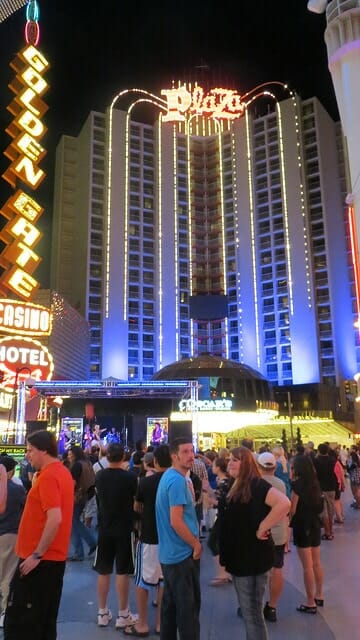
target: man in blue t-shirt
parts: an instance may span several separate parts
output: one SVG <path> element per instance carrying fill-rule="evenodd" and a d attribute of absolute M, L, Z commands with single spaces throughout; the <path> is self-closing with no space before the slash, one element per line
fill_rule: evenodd
<path fill-rule="evenodd" d="M 170 446 L 172 467 L 165 472 L 159 484 L 156 499 L 156 518 L 159 542 L 159 556 L 164 578 L 164 591 L 161 610 L 160 640 L 176 640 L 178 631 L 181 640 L 199 640 L 200 634 L 199 614 L 200 610 L 200 568 L 199 561 L 202 549 L 198 534 L 198 526 L 194 503 L 194 493 L 191 481 L 188 475 L 194 460 L 194 451 L 192 443 L 188 438 L 177 438 Z"/>

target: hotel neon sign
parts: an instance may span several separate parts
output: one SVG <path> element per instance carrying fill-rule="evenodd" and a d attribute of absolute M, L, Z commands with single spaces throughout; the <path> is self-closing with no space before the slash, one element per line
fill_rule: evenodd
<path fill-rule="evenodd" d="M 161 95 L 165 96 L 167 103 L 167 112 L 162 116 L 162 120 L 166 122 L 181 122 L 186 120 L 186 116 L 195 115 L 228 120 L 233 120 L 243 116 L 247 105 L 239 94 L 235 90 L 219 88 L 212 89 L 207 94 L 202 87 L 196 86 L 190 91 L 184 86 L 161 91 Z"/>
<path fill-rule="evenodd" d="M 6 131 L 13 139 L 4 154 L 12 162 L 2 177 L 15 189 L 19 180 L 33 190 L 38 188 L 46 174 L 38 165 L 46 153 L 40 142 L 47 130 L 42 121 L 42 117 L 48 108 L 42 97 L 49 87 L 42 75 L 49 69 L 49 62 L 31 43 L 19 53 L 10 65 L 16 72 L 16 76 L 9 86 L 16 96 L 7 108 L 14 117 Z M 43 212 L 43 208 L 20 188 L 2 207 L 1 213 L 8 221 L 0 233 L 0 239 L 7 245 L 0 256 L 0 265 L 4 270 L 0 278 L 0 290 L 4 295 L 8 288 L 24 300 L 29 300 L 39 284 L 32 274 L 40 263 L 41 259 L 34 249 L 43 235 L 36 226 L 36 222 Z"/>

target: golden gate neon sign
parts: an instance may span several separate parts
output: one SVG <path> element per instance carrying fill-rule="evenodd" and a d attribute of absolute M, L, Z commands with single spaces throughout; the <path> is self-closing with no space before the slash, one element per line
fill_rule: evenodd
<path fill-rule="evenodd" d="M 201 86 L 195 86 L 191 92 L 184 86 L 180 87 L 161 91 L 161 95 L 165 95 L 167 102 L 167 113 L 162 117 L 163 121 L 185 121 L 187 116 L 196 115 L 228 120 L 233 120 L 242 116 L 246 108 L 246 104 L 235 90 L 218 88 L 212 89 L 207 94 Z"/>
<path fill-rule="evenodd" d="M 12 162 L 2 177 L 15 189 L 19 180 L 33 190 L 37 189 L 46 174 L 38 165 L 46 153 L 40 142 L 47 130 L 42 121 L 42 117 L 48 108 L 42 98 L 49 85 L 42 76 L 49 67 L 48 61 L 32 44 L 19 53 L 10 65 L 16 71 L 16 76 L 9 86 L 16 96 L 7 108 L 14 117 L 6 131 L 13 139 L 4 154 Z M 32 198 L 20 189 L 6 203 L 1 210 L 1 214 L 9 221 L 0 233 L 0 239 L 7 245 L 0 257 L 0 266 L 5 270 L 0 278 L 0 291 L 4 294 L 8 288 L 24 299 L 29 299 L 40 284 L 32 275 L 42 259 L 33 250 L 43 235 L 35 225 L 44 209 Z"/>

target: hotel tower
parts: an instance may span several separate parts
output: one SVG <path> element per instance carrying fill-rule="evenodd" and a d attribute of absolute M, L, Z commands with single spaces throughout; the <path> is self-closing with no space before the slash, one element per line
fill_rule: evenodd
<path fill-rule="evenodd" d="M 253 367 L 276 385 L 319 383 L 338 385 L 357 371 L 356 336 L 353 323 L 357 316 L 347 228 L 344 212 L 345 188 L 345 163 L 341 130 L 315 98 L 304 101 L 290 92 L 281 102 L 270 98 L 265 110 L 263 101 L 245 104 L 235 92 L 185 87 L 163 91 L 161 98 L 140 90 L 125 91 L 118 95 L 106 113 L 91 112 L 77 137 L 63 136 L 57 148 L 51 285 L 88 319 L 91 332 L 91 378 L 114 378 L 136 381 L 148 380 L 161 368 L 177 360 L 205 353 L 222 356 Z"/>

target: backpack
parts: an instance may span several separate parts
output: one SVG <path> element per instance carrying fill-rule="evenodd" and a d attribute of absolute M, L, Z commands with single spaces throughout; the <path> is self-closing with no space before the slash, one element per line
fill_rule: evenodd
<path fill-rule="evenodd" d="M 31 489 L 32 484 L 30 480 L 29 481 L 28 473 L 34 471 L 30 464 L 26 458 L 24 458 L 20 463 L 20 478 L 24 487 L 27 492 Z"/>
<path fill-rule="evenodd" d="M 202 482 L 200 478 L 197 474 L 192 471 L 190 471 L 190 478 L 193 484 L 195 499 L 195 504 L 197 504 L 201 501 L 202 493 Z"/>
<path fill-rule="evenodd" d="M 78 484 L 75 491 L 75 502 L 80 503 L 88 500 L 92 498 L 95 494 L 95 473 L 91 464 L 89 460 L 79 460 L 82 470 Z"/>

